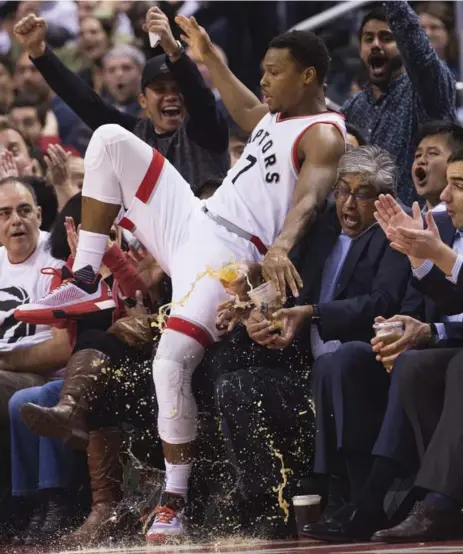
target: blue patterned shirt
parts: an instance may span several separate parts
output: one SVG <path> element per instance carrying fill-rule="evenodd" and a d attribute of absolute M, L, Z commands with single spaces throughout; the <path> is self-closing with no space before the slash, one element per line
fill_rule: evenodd
<path fill-rule="evenodd" d="M 416 198 L 411 178 L 411 168 L 418 142 L 417 133 L 419 125 L 431 120 L 442 119 L 456 119 L 455 106 L 456 97 L 455 80 L 447 65 L 441 61 L 432 47 L 425 32 L 420 26 L 418 17 L 407 2 L 394 0 L 383 3 L 390 28 L 393 33 L 403 60 L 406 72 L 391 81 L 387 89 L 378 99 L 374 98 L 370 83 L 366 88 L 347 101 L 342 108 L 347 120 L 359 127 L 371 143 L 383 147 L 393 155 L 399 168 L 398 193 L 400 199 L 408 206 Z"/>

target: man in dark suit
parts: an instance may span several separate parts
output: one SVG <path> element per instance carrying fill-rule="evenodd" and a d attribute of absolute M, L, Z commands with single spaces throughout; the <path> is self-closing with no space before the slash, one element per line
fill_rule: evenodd
<path fill-rule="evenodd" d="M 426 217 L 428 228 L 424 231 L 422 221 L 405 215 L 392 198 L 380 198 L 378 205 L 379 221 L 392 242 L 393 247 L 408 255 L 414 274 L 413 285 L 435 300 L 442 311 L 449 314 L 427 328 L 418 322 L 408 322 L 408 337 L 387 347 L 378 343 L 375 347 L 381 357 L 390 358 L 400 355 L 393 369 L 398 375 L 401 400 L 414 431 L 415 441 L 422 462 L 415 484 L 422 489 L 428 491 L 422 503 L 418 503 L 403 522 L 392 528 L 377 532 L 372 539 L 379 541 L 397 542 L 431 540 L 445 540 L 463 537 L 463 521 L 461 510 L 463 503 L 463 471 L 461 467 L 463 452 L 463 416 L 461 400 L 463 392 L 463 338 L 463 314 L 454 315 L 462 308 L 460 275 L 462 262 L 463 242 L 459 229 L 463 229 L 463 151 L 459 150 L 449 158 L 447 170 L 447 186 L 441 195 L 449 215 L 445 227 L 429 213 Z M 432 345 L 444 344 L 453 348 L 402 351 L 414 340 L 412 336 L 424 338 Z"/>
<path fill-rule="evenodd" d="M 337 541 L 369 539 L 377 530 L 385 527 L 387 522 L 383 507 L 385 496 L 396 477 L 414 473 L 418 460 L 412 427 L 400 400 L 400 372 L 396 366 L 390 376 L 382 365 L 391 366 L 398 354 L 389 358 L 383 344 L 378 347 L 385 356 L 376 360 L 370 345 L 352 341 L 335 352 L 316 359 L 312 371 L 314 395 L 317 412 L 317 428 L 314 470 L 325 475 L 334 475 L 330 506 L 321 523 L 306 529 L 308 535 L 320 539 Z M 422 344 L 443 346 L 452 345 L 451 338 L 463 338 L 461 325 L 442 319 L 443 314 L 431 299 L 425 298 L 411 287 L 398 313 L 404 314 L 390 319 L 405 324 L 405 333 L 401 343 L 404 349 L 412 349 Z M 451 245 L 456 232 L 447 213 L 438 214 L 438 226 L 443 240 Z M 340 497 L 346 500 L 344 473 L 348 476 L 350 503 L 339 511 Z M 442 323 L 441 336 L 433 335 L 429 324 L 420 321 Z M 416 204 L 413 219 L 400 209 L 402 216 L 421 223 L 422 217 Z M 413 350 L 413 355 L 419 355 L 423 352 Z"/>
<path fill-rule="evenodd" d="M 299 425 L 301 417 L 296 411 L 288 423 L 289 408 L 295 403 L 289 392 L 295 390 L 284 382 L 290 374 L 293 382 L 309 398 L 308 386 L 294 370 L 298 362 L 293 354 L 307 354 L 305 369 L 315 357 L 315 364 L 336 349 L 341 351 L 353 341 L 360 341 L 371 352 L 372 323 L 376 315 L 390 316 L 399 310 L 411 275 L 408 261 L 389 247 L 388 241 L 373 218 L 375 200 L 382 191 L 395 191 L 395 166 L 387 152 L 375 146 L 365 146 L 346 153 L 341 160 L 334 192 L 335 203 L 330 203 L 317 219 L 294 253 L 293 259 L 304 281 L 304 286 L 294 308 L 282 311 L 280 316 L 288 321 L 281 337 L 272 334 L 267 320 L 257 311 L 253 312 L 246 323 L 249 335 L 259 344 L 271 348 L 268 353 L 280 354 L 274 350 L 284 348 L 272 374 L 268 374 L 268 367 L 245 369 L 227 374 L 218 381 L 217 394 L 219 408 L 233 452 L 232 458 L 242 480 L 248 475 L 246 491 L 260 486 L 268 490 L 275 506 L 275 494 L 271 489 L 281 483 L 281 465 L 268 446 L 268 435 L 272 437 L 274 447 L 281 452 L 288 467 L 295 468 L 289 462 L 280 437 L 289 435 L 291 428 Z M 266 425 L 262 436 L 258 436 L 257 429 L 263 428 L 261 411 L 266 413 Z M 295 452 L 302 445 L 298 444 L 292 447 Z M 255 364 L 248 361 L 247 368 Z"/>

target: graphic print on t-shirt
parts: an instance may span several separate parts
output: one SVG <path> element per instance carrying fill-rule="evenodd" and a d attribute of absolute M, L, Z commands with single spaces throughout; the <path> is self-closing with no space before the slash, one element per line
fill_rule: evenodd
<path fill-rule="evenodd" d="M 17 321 L 13 315 L 15 309 L 20 306 L 30 302 L 29 295 L 23 287 L 15 286 L 0 289 L 0 340 L 10 344 L 15 343 L 22 338 L 35 335 L 36 331 L 36 325 L 32 325 Z"/>

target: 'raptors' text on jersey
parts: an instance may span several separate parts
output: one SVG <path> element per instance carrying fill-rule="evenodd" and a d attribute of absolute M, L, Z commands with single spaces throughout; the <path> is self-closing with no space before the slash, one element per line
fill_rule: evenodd
<path fill-rule="evenodd" d="M 297 151 L 299 142 L 306 131 L 315 124 L 325 124 L 334 125 L 345 139 L 345 126 L 343 116 L 334 112 L 326 112 L 313 116 L 306 116 L 284 119 L 278 114 L 268 114 L 264 116 L 252 133 L 240 159 L 234 167 L 230 169 L 222 185 L 207 202 L 207 206 L 210 211 L 226 219 L 247 232 L 258 237 L 266 246 L 270 246 L 281 232 L 286 217 L 290 209 L 299 170 Z"/>

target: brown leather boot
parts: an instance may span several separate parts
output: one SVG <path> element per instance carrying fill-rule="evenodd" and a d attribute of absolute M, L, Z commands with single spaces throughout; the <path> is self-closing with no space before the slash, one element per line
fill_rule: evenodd
<path fill-rule="evenodd" d="M 87 424 L 88 400 L 91 396 L 102 383 L 99 378 L 105 368 L 109 368 L 110 361 L 108 356 L 95 349 L 86 349 L 74 353 L 68 362 L 58 404 L 52 408 L 42 407 L 32 403 L 27 403 L 20 407 L 21 415 L 26 425 L 36 433 L 40 435 L 64 440 L 72 448 L 85 450 L 88 442 Z"/>
<path fill-rule="evenodd" d="M 92 494 L 92 511 L 82 526 L 60 541 L 60 546 L 68 548 L 84 547 L 90 544 L 94 545 L 110 537 L 119 537 L 126 527 L 125 523 L 116 519 L 116 508 L 122 497 L 122 487 L 123 469 L 119 459 L 121 444 L 121 438 L 120 431 L 116 428 L 105 428 L 97 431 L 90 431 L 87 452 L 88 464 Z"/>

